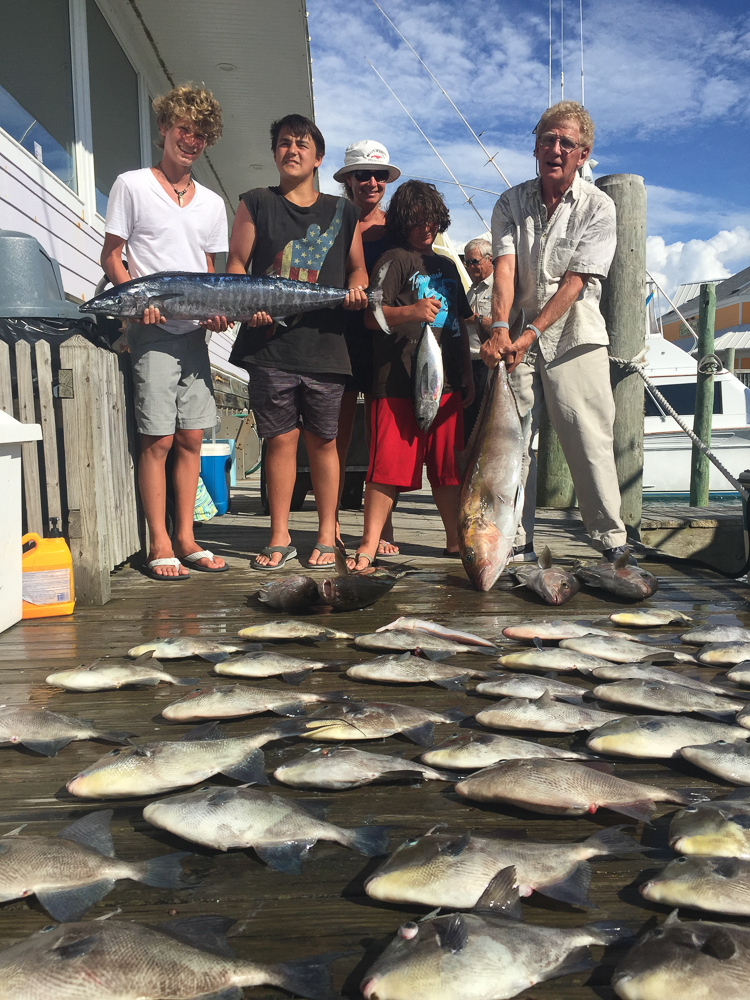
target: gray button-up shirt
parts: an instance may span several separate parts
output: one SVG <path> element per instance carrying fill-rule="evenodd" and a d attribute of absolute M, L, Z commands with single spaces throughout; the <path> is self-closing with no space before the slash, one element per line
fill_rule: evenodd
<path fill-rule="evenodd" d="M 601 279 L 606 277 L 616 249 L 616 218 L 614 202 L 608 195 L 577 174 L 550 219 L 542 198 L 541 181 L 536 179 L 522 183 L 503 193 L 495 205 L 492 218 L 493 258 L 513 254 L 517 256 L 516 287 L 512 319 L 522 307 L 527 321 L 532 322 L 557 290 L 566 271 L 590 275 L 578 298 L 564 315 L 544 332 L 538 343 L 538 348 L 546 362 L 554 360 L 572 348 L 584 344 L 609 344 L 606 326 L 600 311 Z"/>
<path fill-rule="evenodd" d="M 476 315 L 482 317 L 491 317 L 491 303 L 493 283 L 493 277 L 492 272 L 488 277 L 470 286 L 466 293 L 469 306 Z M 472 360 L 480 360 L 480 346 L 490 335 L 480 327 L 476 321 L 467 324 L 469 337 L 470 352 Z"/>

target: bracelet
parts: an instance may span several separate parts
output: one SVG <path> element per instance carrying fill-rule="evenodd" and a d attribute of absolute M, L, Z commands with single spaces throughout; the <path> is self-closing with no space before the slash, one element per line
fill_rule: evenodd
<path fill-rule="evenodd" d="M 496 321 L 491 324 L 490 329 L 492 330 L 497 328 L 501 328 L 509 331 L 509 323 L 502 321 Z"/>
<path fill-rule="evenodd" d="M 529 329 L 533 331 L 537 339 L 541 339 L 541 331 L 537 327 L 530 323 L 527 323 L 523 329 Z"/>

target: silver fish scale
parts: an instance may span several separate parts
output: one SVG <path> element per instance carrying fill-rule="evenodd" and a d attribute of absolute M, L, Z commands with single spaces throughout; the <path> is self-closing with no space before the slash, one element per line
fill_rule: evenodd
<path fill-rule="evenodd" d="M 171 319 L 200 320 L 215 315 L 224 315 L 231 320 L 248 320 L 259 310 L 275 316 L 286 316 L 322 308 L 333 308 L 343 303 L 347 290 L 288 279 L 248 275 L 192 274 L 177 272 L 164 272 L 123 284 L 88 301 L 82 311 L 114 316 L 135 316 L 141 314 L 147 305 L 157 306 L 162 314 Z M 368 295 L 368 300 L 372 306 L 382 293 Z"/>

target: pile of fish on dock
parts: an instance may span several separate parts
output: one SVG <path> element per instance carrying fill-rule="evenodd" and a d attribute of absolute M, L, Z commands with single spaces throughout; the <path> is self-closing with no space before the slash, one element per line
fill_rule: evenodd
<path fill-rule="evenodd" d="M 0 838 L 0 901 L 32 895 L 59 924 L 0 951 L 0 996 L 9 1000 L 165 998 L 239 1000 L 243 988 L 265 983 L 314 1000 L 334 1000 L 326 955 L 272 965 L 235 958 L 224 936 L 232 922 L 220 917 L 170 921 L 155 928 L 125 921 L 85 919 L 86 912 L 124 878 L 167 889 L 186 885 L 182 867 L 191 843 L 220 851 L 251 849 L 264 865 L 293 877 L 319 840 L 383 861 L 366 877 L 365 892 L 374 901 L 433 910 L 417 922 L 405 921 L 359 984 L 365 1000 L 503 1000 L 543 981 L 592 967 L 590 947 L 630 945 L 611 978 L 616 995 L 627 1000 L 746 1000 L 750 993 L 750 926 L 699 919 L 679 920 L 676 910 L 644 934 L 606 919 L 566 928 L 524 922 L 522 901 L 534 893 L 582 909 L 591 908 L 592 858 L 648 855 L 630 827 L 610 826 L 576 842 L 482 835 L 425 824 L 424 832 L 389 850 L 389 829 L 376 823 L 345 827 L 328 821 L 307 803 L 271 792 L 270 781 L 296 789 L 342 792 L 378 781 L 444 782 L 463 800 L 557 817 L 592 816 L 603 809 L 647 824 L 660 804 L 678 805 L 669 825 L 670 861 L 638 886 L 642 897 L 654 904 L 743 919 L 750 912 L 750 629 L 695 624 L 670 608 L 613 612 L 602 626 L 548 618 L 508 625 L 492 639 L 416 618 L 400 618 L 369 634 L 354 636 L 311 620 L 266 621 L 243 628 L 236 637 L 176 636 L 138 643 L 123 658 L 50 673 L 47 684 L 67 692 L 116 691 L 127 685 L 195 687 L 161 709 L 163 719 L 198 724 L 179 739 L 135 742 L 127 731 L 103 731 L 92 722 L 30 707 L 0 707 L 0 742 L 20 744 L 39 755 L 55 756 L 73 740 L 103 740 L 121 744 L 68 779 L 67 792 L 81 800 L 147 799 L 143 820 L 184 840 L 187 851 L 137 863 L 115 857 L 109 829 L 112 808 L 94 809 L 52 837 L 25 836 L 22 827 Z M 685 789 L 680 771 L 665 788 L 616 775 L 618 761 L 641 758 L 689 765 L 735 786 L 717 798 L 715 785 Z M 457 703 L 447 711 L 393 701 L 368 701 L 365 683 L 437 685 L 456 694 Z M 346 643 L 377 656 L 360 662 L 289 656 L 276 643 Z M 179 677 L 160 664 L 183 659 L 201 660 L 220 676 L 282 680 L 278 688 Z M 319 743 L 268 772 L 262 746 L 294 738 Z M 268 712 L 284 717 L 252 735 L 226 736 L 216 722 Z M 346 667 L 343 677 L 363 690 L 303 691 L 307 678 Z M 419 760 L 378 752 L 377 740 L 398 733 L 421 749 Z M 536 743 L 533 734 L 581 734 L 577 748 Z M 672 626 L 685 631 L 659 644 L 637 630 Z M 478 708 L 465 695 L 475 679 L 475 694 L 494 700 Z M 464 727 L 435 743 L 436 727 Z M 240 783 L 203 786 L 217 774 Z M 468 668 L 449 661 L 473 653 Z"/>

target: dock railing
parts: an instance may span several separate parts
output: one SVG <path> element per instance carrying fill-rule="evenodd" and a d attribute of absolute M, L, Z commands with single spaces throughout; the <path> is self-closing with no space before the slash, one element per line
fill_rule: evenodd
<path fill-rule="evenodd" d="M 76 599 L 79 604 L 101 605 L 110 600 L 110 572 L 143 548 L 144 534 L 138 512 L 135 472 L 135 434 L 128 358 L 97 346 L 78 333 L 59 344 L 59 363 L 54 359 L 48 341 L 41 339 L 32 344 L 20 339 L 12 347 L 0 340 L 0 408 L 25 423 L 41 423 L 43 442 L 24 444 L 22 456 L 24 520 L 26 531 L 46 535 L 50 517 L 59 519 L 72 553 Z"/>

